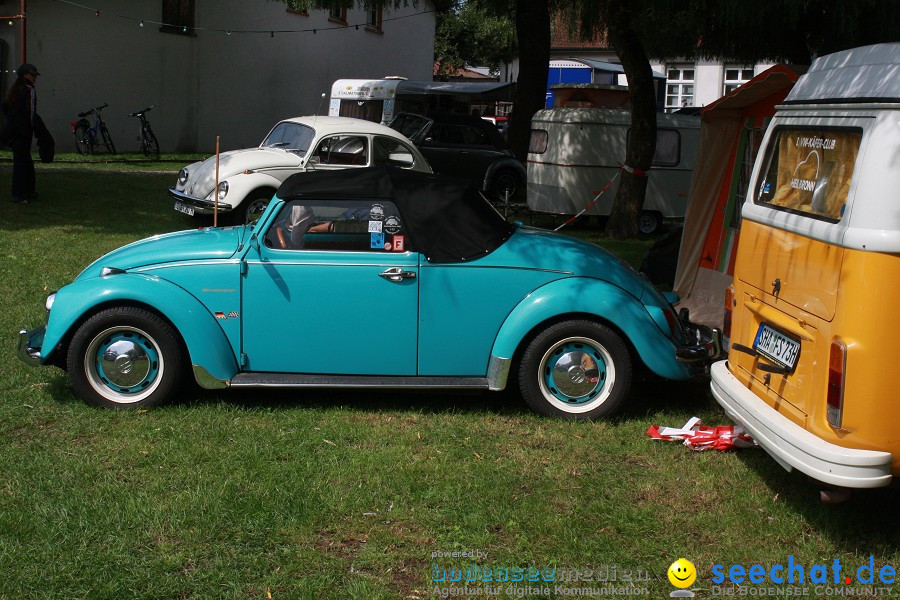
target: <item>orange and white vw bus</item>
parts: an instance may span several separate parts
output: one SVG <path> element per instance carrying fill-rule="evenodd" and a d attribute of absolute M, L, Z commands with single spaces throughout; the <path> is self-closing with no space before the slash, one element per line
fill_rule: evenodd
<path fill-rule="evenodd" d="M 900 471 L 900 323 L 895 317 L 900 297 L 900 43 L 888 43 L 853 49 L 818 58 L 792 89 L 770 124 L 758 155 L 744 207 L 733 282 L 726 299 L 726 333 L 731 342 L 728 359 L 712 366 L 712 392 L 729 416 L 744 426 L 781 465 L 837 487 L 866 488 L 887 485 Z"/>

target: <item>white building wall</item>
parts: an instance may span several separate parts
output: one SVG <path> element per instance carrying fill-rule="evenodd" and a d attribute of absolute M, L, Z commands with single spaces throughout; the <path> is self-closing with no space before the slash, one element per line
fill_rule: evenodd
<path fill-rule="evenodd" d="M 94 0 L 89 4 L 101 13 L 53 0 L 27 0 L 27 61 L 35 64 L 43 75 L 38 81 L 39 110 L 62 152 L 75 148 L 68 125 L 78 112 L 107 102 L 110 106 L 103 113 L 119 152 L 137 151 L 137 121 L 126 114 L 155 104 L 149 116 L 163 151 L 213 151 L 217 134 L 224 150 L 257 145 L 275 122 L 282 118 L 315 113 L 327 114 L 328 102 L 320 100 L 335 79 L 401 75 L 414 79 L 432 79 L 435 18 L 430 1 L 385 13 L 381 33 L 353 27 L 339 29 L 327 20 L 327 11 L 315 10 L 304 16 L 288 12 L 282 3 L 269 0 L 196 0 L 194 37 L 159 31 L 162 8 L 161 0 Z M 2 70 L 11 71 L 20 63 L 18 26 L 0 28 L 0 37 L 11 49 Z M 365 22 L 364 11 L 350 9 L 346 21 L 352 25 Z M 2 85 L 5 91 L 16 77 L 8 72 Z M 318 29 L 303 33 L 278 30 Z M 261 30 L 265 33 L 240 33 L 247 30 Z"/>

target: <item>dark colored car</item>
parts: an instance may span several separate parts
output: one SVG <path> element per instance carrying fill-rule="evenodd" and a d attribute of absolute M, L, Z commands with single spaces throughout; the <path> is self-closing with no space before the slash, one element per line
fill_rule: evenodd
<path fill-rule="evenodd" d="M 526 179 L 525 165 L 514 157 L 495 125 L 483 118 L 445 113 L 431 113 L 426 116 L 408 113 L 400 113 L 389 126 L 410 139 L 420 150 L 436 173 L 465 178 L 478 184 L 483 191 L 496 198 L 513 197 L 523 186 Z"/>

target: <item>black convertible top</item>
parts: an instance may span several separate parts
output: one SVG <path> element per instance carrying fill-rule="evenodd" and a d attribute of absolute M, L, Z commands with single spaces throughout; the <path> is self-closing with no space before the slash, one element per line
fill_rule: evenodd
<path fill-rule="evenodd" d="M 392 201 L 399 209 L 408 233 L 410 247 L 424 254 L 429 262 L 442 263 L 462 262 L 482 257 L 499 247 L 511 234 L 514 229 L 478 192 L 468 181 L 446 176 L 434 175 L 392 167 L 369 167 L 365 168 L 306 172 L 293 175 L 282 184 L 275 195 L 284 200 L 311 198 L 359 200 L 364 199 L 383 199 Z"/>

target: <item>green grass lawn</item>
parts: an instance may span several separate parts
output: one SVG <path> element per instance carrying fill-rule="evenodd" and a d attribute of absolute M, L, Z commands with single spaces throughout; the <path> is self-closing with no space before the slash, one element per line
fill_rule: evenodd
<path fill-rule="evenodd" d="M 895 488 L 857 493 L 844 505 L 820 505 L 816 487 L 782 470 L 761 450 L 697 453 L 675 443 L 654 442 L 644 434 L 650 424 L 679 426 L 695 414 L 711 425 L 729 422 L 711 399 L 706 382 L 674 383 L 639 377 L 625 413 L 611 422 L 571 423 L 538 417 L 509 395 L 310 391 L 201 392 L 190 387 L 176 403 L 146 411 L 118 412 L 90 408 L 75 396 L 63 372 L 54 368 L 30 369 L 14 358 L 17 330 L 44 322 L 44 298 L 104 252 L 150 234 L 198 226 L 196 222 L 173 211 L 165 190 L 173 184 L 176 168 L 168 174 L 100 173 L 40 170 L 38 176 L 39 201 L 25 206 L 0 201 L 0 551 L 0 598 L 223 598 L 398 599 L 434 597 L 433 567 L 465 570 L 473 559 L 435 557 L 435 553 L 481 551 L 480 568 L 617 569 L 620 586 L 623 570 L 649 572 L 649 580 L 637 583 L 659 599 L 674 589 L 664 575 L 670 563 L 683 556 L 696 564 L 698 597 L 710 597 L 712 565 L 797 563 L 831 565 L 835 559 L 854 571 L 874 554 L 876 566 L 900 563 L 900 527 L 890 517 L 900 498 Z M 638 261 L 649 241 L 614 248 Z M 9 167 L 0 169 L 0 186 L 9 186 Z"/>

